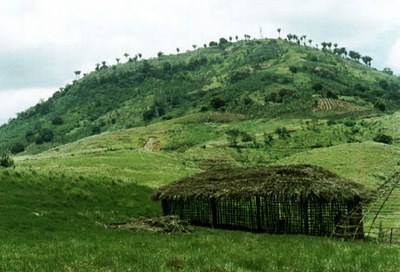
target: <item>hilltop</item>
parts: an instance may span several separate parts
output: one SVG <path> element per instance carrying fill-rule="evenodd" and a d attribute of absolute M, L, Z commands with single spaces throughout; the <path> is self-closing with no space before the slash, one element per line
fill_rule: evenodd
<path fill-rule="evenodd" d="M 348 58 L 337 48 L 331 50 L 326 46 L 322 50 L 285 39 L 242 40 L 234 42 L 221 38 L 219 42 L 211 42 L 200 49 L 194 46 L 195 50 L 173 55 L 165 55 L 161 52 L 154 59 L 126 58 L 126 63 L 97 65 L 94 71 L 85 75 L 57 91 L 52 97 L 18 114 L 17 118 L 0 127 L 0 151 L 10 150 L 17 153 L 33 154 L 96 134 L 138 127 L 200 113 L 215 112 L 236 114 L 243 120 L 282 118 L 315 119 L 332 118 L 337 119 L 353 116 L 357 118 L 398 109 L 400 105 L 400 79 L 388 73 L 378 71 L 359 62 L 356 57 Z"/>

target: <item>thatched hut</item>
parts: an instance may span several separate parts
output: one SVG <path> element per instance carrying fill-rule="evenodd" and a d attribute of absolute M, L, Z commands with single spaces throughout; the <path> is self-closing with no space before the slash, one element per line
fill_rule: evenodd
<path fill-rule="evenodd" d="M 349 221 L 344 219 L 350 214 L 357 215 L 361 220 L 362 214 L 360 202 L 369 197 L 369 193 L 360 185 L 319 167 L 307 165 L 290 165 L 288 166 L 274 166 L 265 168 L 229 169 L 205 172 L 188 177 L 158 189 L 152 196 L 153 200 L 161 200 L 164 215 L 178 215 L 194 224 L 221 228 L 238 229 L 274 233 L 284 233 L 318 235 L 330 235 L 335 228 L 342 222 Z M 363 236 L 362 229 L 358 225 L 356 229 L 358 238 Z"/>

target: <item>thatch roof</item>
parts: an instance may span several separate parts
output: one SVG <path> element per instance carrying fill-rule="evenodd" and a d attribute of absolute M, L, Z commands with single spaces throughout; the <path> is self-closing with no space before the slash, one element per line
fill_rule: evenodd
<path fill-rule="evenodd" d="M 328 201 L 335 199 L 342 200 L 347 200 L 358 199 L 362 200 L 370 198 L 370 192 L 365 189 L 362 185 L 341 177 L 320 167 L 308 165 L 288 165 L 284 166 L 272 166 L 264 168 L 238 168 L 210 171 L 194 175 L 180 180 L 171 184 L 159 188 L 152 196 L 152 200 L 171 199 L 181 200 L 196 199 L 225 198 L 248 198 L 254 196 L 259 196 L 284 195 L 290 197 L 301 197 L 311 199 L 318 199 Z"/>

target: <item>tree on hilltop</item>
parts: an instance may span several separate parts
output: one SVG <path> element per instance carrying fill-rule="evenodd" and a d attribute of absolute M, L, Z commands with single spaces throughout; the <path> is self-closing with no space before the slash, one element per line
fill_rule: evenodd
<path fill-rule="evenodd" d="M 362 60 L 365 64 L 367 66 L 371 67 L 371 62 L 373 59 L 369 56 L 364 56 L 361 58 Z"/>
<path fill-rule="evenodd" d="M 280 38 L 281 28 L 278 28 L 277 31 L 279 36 L 277 37 Z"/>
<path fill-rule="evenodd" d="M 120 58 L 116 58 L 117 64 L 120 64 Z"/>
<path fill-rule="evenodd" d="M 359 60 L 361 57 L 361 56 L 358 52 L 354 51 L 350 50 L 352 51 L 349 51 L 349 57 L 354 60 L 359 61 Z"/>
<path fill-rule="evenodd" d="M 130 55 L 127 53 L 124 53 L 124 56 L 127 60 Z"/>

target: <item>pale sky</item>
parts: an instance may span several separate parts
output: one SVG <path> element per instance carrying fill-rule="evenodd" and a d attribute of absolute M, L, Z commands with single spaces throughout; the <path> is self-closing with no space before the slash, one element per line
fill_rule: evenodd
<path fill-rule="evenodd" d="M 42 98 L 46 99 L 56 90 L 75 78 L 73 71 L 80 70 L 87 72 L 93 70 L 95 64 L 104 60 L 112 64 L 126 52 L 132 55 L 142 53 L 144 58 L 154 57 L 159 50 L 165 53 L 174 53 L 177 46 L 183 52 L 194 44 L 200 45 L 224 37 L 247 34 L 259 38 L 261 29 L 264 37 L 277 38 L 277 28 L 282 28 L 282 36 L 289 34 L 305 35 L 316 43 L 325 41 L 335 43 L 373 58 L 372 66 L 380 70 L 389 66 L 396 74 L 400 74 L 400 1 L 396 0 L 258 0 L 170 0 L 166 1 L 144 0 L 67 0 L 0 0 L 0 124 L 15 116 L 15 113 L 34 105 Z"/>

